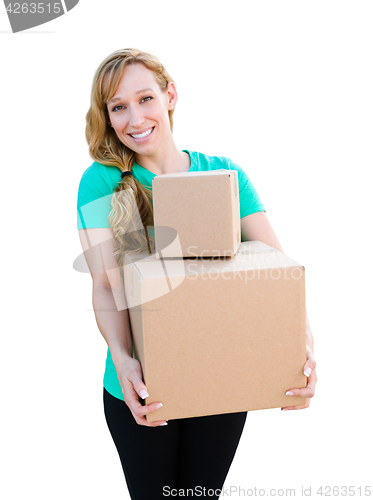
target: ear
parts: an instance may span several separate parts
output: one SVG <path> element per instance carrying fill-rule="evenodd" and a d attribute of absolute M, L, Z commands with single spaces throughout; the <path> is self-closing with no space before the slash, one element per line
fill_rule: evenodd
<path fill-rule="evenodd" d="M 172 110 L 178 99 L 178 96 L 174 83 L 169 81 L 167 91 L 168 103 Z"/>

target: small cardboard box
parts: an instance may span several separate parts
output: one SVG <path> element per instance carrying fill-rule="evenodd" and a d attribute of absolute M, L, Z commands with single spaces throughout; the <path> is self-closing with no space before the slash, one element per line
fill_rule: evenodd
<path fill-rule="evenodd" d="M 302 373 L 306 359 L 305 274 L 305 268 L 286 255 L 259 241 L 242 242 L 237 254 L 231 258 L 157 259 L 155 255 L 138 254 L 125 256 L 125 291 L 129 311 L 135 356 L 141 363 L 144 380 L 149 393 L 146 404 L 158 401 L 163 403 L 163 407 L 146 416 L 149 422 L 165 419 L 174 419 L 273 408 L 292 405 L 298 406 L 305 403 L 305 398 L 284 395 L 291 388 L 301 388 L 307 386 L 307 377 Z"/>
<path fill-rule="evenodd" d="M 163 258 L 170 257 L 215 257 L 220 256 L 231 257 L 235 255 L 241 242 L 241 235 L 238 174 L 236 170 L 219 169 L 219 170 L 164 174 L 153 177 L 152 184 L 154 217 L 155 247 L 156 253 Z"/>

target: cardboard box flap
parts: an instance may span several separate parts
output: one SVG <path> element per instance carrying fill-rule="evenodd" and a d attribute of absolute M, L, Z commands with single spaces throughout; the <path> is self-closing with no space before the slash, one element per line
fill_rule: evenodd
<path fill-rule="evenodd" d="M 158 182 L 166 178 L 178 178 L 183 177 L 198 176 L 202 177 L 214 175 L 226 175 L 228 176 L 233 174 L 237 171 L 233 170 L 221 169 L 215 169 L 217 170 L 199 171 L 191 171 L 174 173 L 162 174 L 158 175 L 154 177 L 152 182 Z"/>
<path fill-rule="evenodd" d="M 305 268 L 293 259 L 274 248 L 259 241 L 247 241 L 242 242 L 238 252 L 234 257 L 220 258 L 201 258 L 167 259 L 157 258 L 155 254 L 149 255 L 143 254 L 145 258 L 136 260 L 136 266 L 142 276 L 148 279 L 155 278 L 164 278 L 168 276 L 175 280 L 171 285 L 173 289 L 176 284 L 182 282 L 176 278 L 181 278 L 186 275 L 201 274 L 211 275 L 213 271 L 219 272 L 230 273 L 242 271 L 249 271 L 257 269 L 288 268 L 294 267 Z"/>

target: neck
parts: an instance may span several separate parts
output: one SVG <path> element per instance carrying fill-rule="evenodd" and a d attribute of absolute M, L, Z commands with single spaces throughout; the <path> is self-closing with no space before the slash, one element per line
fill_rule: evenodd
<path fill-rule="evenodd" d="M 160 148 L 150 156 L 136 154 L 135 161 L 144 168 L 157 175 L 172 173 L 184 172 L 188 171 L 191 165 L 189 154 L 178 149 L 172 139 L 163 149 Z"/>

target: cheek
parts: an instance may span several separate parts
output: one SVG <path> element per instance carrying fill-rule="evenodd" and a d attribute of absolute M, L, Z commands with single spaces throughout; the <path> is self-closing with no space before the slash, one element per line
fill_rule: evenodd
<path fill-rule="evenodd" d="M 162 118 L 167 115 L 167 109 L 161 105 L 158 101 L 157 103 L 151 104 L 147 107 L 147 116 L 157 118 Z"/>
<path fill-rule="evenodd" d="M 128 118 L 127 120 L 124 114 L 117 114 L 119 115 L 113 114 L 110 119 L 114 129 L 118 132 L 116 133 L 120 133 L 123 128 L 127 126 L 128 122 Z"/>

